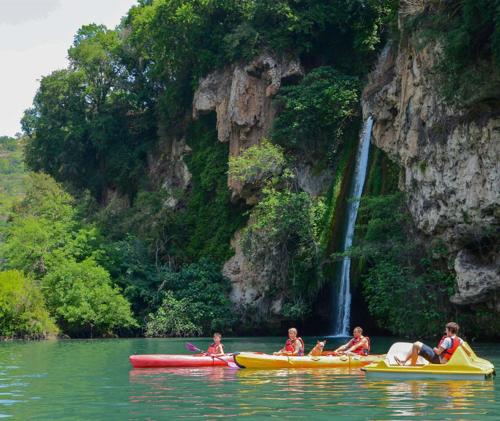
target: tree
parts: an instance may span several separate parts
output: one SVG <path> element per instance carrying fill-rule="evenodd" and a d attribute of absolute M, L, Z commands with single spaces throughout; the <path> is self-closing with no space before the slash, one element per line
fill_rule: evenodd
<path fill-rule="evenodd" d="M 73 198 L 68 194 L 50 177 L 44 174 L 30 174 L 26 184 L 26 193 L 22 201 L 15 205 L 13 215 L 5 233 L 5 243 L 0 247 L 6 260 L 4 265 L 9 268 L 14 268 L 37 277 L 42 276 L 46 273 L 48 261 L 53 252 L 59 249 L 63 249 L 71 239 L 72 232 L 76 230 L 75 213 L 73 206 Z"/>
<path fill-rule="evenodd" d="M 33 174 L 29 177 L 25 198 L 16 205 L 14 214 L 6 229 L 5 242 L 2 246 L 3 255 L 7 260 L 2 264 L 8 268 L 20 270 L 36 278 L 40 284 L 50 312 L 64 332 L 79 335 L 86 334 L 95 335 L 108 334 L 118 329 L 135 327 L 136 323 L 131 314 L 130 305 L 117 288 L 112 286 L 109 273 L 96 263 L 95 259 L 102 259 L 104 253 L 100 233 L 95 227 L 81 223 L 78 219 L 73 197 L 63 190 L 61 186 L 50 177 L 44 174 Z"/>
<path fill-rule="evenodd" d="M 55 334 L 58 330 L 46 309 L 43 297 L 37 285 L 31 280 L 18 271 L 8 271 L 0 272 L 0 337 L 19 338 L 44 338 L 51 334 Z"/>
<path fill-rule="evenodd" d="M 217 330 L 231 330 L 234 321 L 230 311 L 232 307 L 229 298 L 230 285 L 228 279 L 223 276 L 218 265 L 202 259 L 200 262 L 187 265 L 177 272 L 167 271 L 164 276 L 160 290 L 167 294 L 172 292 L 177 300 L 184 301 L 190 305 L 185 309 L 185 313 L 193 324 L 198 327 L 203 334 L 208 335 Z"/>
<path fill-rule="evenodd" d="M 195 336 L 200 335 L 202 331 L 200 327 L 194 324 L 191 318 L 191 312 L 189 309 L 190 305 L 189 300 L 185 299 L 177 300 L 171 291 L 167 291 L 160 307 L 155 314 L 149 314 L 145 334 L 148 337 L 190 336 Z"/>

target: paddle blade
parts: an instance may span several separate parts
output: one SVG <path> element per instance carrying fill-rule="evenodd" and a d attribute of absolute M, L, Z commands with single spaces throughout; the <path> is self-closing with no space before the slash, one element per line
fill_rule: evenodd
<path fill-rule="evenodd" d="M 202 352 L 201 350 L 191 343 L 185 343 L 185 348 L 190 351 L 195 352 Z"/>

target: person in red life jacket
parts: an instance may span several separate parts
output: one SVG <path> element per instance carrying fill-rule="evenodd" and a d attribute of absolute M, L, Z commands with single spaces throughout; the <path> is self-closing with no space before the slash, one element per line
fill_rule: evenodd
<path fill-rule="evenodd" d="M 370 341 L 368 337 L 363 336 L 363 329 L 360 327 L 355 327 L 353 331 L 353 338 L 346 344 L 341 346 L 334 351 L 334 354 L 339 355 L 344 355 L 342 354 L 351 355 L 368 355 L 370 351 Z"/>
<path fill-rule="evenodd" d="M 463 340 L 457 336 L 459 325 L 453 321 L 446 324 L 446 334 L 442 337 L 437 346 L 438 347 L 433 348 L 423 343 L 418 341 L 413 344 L 412 349 L 405 359 L 402 360 L 397 357 L 394 358 L 399 365 L 405 365 L 408 360 L 410 360 L 410 365 L 415 365 L 419 356 L 434 364 L 443 364 L 447 363 L 457 348 L 463 344 Z M 470 356 L 470 352 L 464 347 L 464 351 Z"/>
<path fill-rule="evenodd" d="M 214 342 L 209 346 L 206 354 L 212 356 L 221 356 L 225 355 L 223 343 L 222 345 L 221 340 L 222 336 L 219 332 L 215 332 L 213 336 L 213 340 Z"/>
<path fill-rule="evenodd" d="M 288 338 L 284 347 L 279 351 L 272 354 L 274 355 L 302 356 L 304 356 L 304 342 L 302 338 L 298 337 L 298 332 L 296 328 L 290 328 L 288 331 L 289 340 Z"/>

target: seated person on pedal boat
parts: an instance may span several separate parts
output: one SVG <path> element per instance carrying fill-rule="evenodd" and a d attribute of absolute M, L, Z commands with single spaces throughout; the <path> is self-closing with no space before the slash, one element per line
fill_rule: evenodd
<path fill-rule="evenodd" d="M 363 329 L 360 327 L 355 327 L 353 331 L 353 338 L 346 344 L 341 346 L 334 351 L 334 355 L 358 355 L 365 356 L 369 354 L 370 350 L 370 342 L 369 337 L 363 336 Z"/>
<path fill-rule="evenodd" d="M 413 343 L 412 349 L 404 360 L 394 357 L 396 361 L 399 365 L 405 365 L 408 360 L 410 360 L 410 365 L 415 366 L 419 355 L 433 364 L 446 364 L 458 347 L 462 345 L 464 341 L 457 336 L 459 325 L 453 321 L 446 324 L 446 334 L 442 337 L 437 346 L 438 347 L 433 348 L 419 341 Z M 464 351 L 470 356 L 470 352 L 464 347 Z"/>
<path fill-rule="evenodd" d="M 225 355 L 223 343 L 222 345 L 221 340 L 222 336 L 220 332 L 215 332 L 213 336 L 213 341 L 214 341 L 208 348 L 206 355 L 210 356 L 217 357 Z"/>
<path fill-rule="evenodd" d="M 279 351 L 272 354 L 274 355 L 297 356 L 303 356 L 305 347 L 304 342 L 302 338 L 298 337 L 298 332 L 296 328 L 290 328 L 288 331 L 289 340 L 288 338 L 284 347 Z"/>

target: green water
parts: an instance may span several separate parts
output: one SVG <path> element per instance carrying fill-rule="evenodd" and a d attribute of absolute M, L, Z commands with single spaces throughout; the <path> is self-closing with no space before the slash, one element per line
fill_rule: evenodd
<path fill-rule="evenodd" d="M 86 340 L 31 342 L 9 342 L 0 344 L 0 418 L 5 417 L 22 420 L 86 420 L 90 419 L 115 420 L 158 420 L 162 419 L 244 417 L 251 420 L 267 417 L 306 419 L 330 419 L 335 416 L 356 419 L 405 419 L 419 417 L 426 419 L 472 419 L 497 418 L 500 411 L 500 389 L 497 379 L 477 382 L 467 381 L 367 381 L 361 371 L 327 370 L 237 370 L 220 367 L 191 369 L 132 369 L 128 361 L 129 354 L 154 353 L 186 353 L 183 339 L 118 339 L 114 340 Z M 277 338 L 237 338 L 224 340 L 228 351 L 250 350 L 259 351 L 271 351 L 280 347 L 282 341 Z M 500 366 L 500 350 L 498 344 L 478 344 L 473 346 L 480 356 L 490 359 L 496 366 Z M 392 340 L 387 338 L 373 338 L 374 352 L 384 352 Z M 207 346 L 208 340 L 195 339 L 191 341 L 203 347 Z M 330 341 L 329 348 L 335 345 Z"/>

